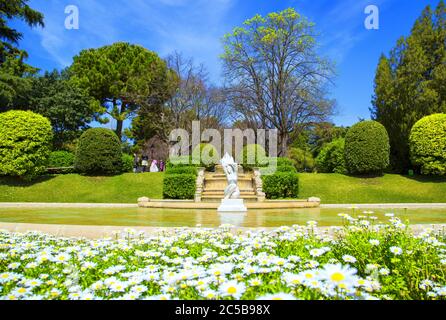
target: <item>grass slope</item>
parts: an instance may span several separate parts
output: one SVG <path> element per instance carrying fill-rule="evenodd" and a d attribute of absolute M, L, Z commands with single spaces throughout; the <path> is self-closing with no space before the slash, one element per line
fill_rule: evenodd
<path fill-rule="evenodd" d="M 29 183 L 10 178 L 0 178 L 0 202 L 46 202 L 87 203 L 136 203 L 137 198 L 144 196 L 154 199 L 162 199 L 162 189 L 163 173 L 156 173 L 134 174 L 131 173 L 113 177 L 88 177 L 75 174 L 43 177 L 36 181 Z M 375 178 L 360 178 L 334 174 L 299 174 L 300 180 L 300 191 L 299 198 L 304 199 L 313 196 L 320 197 L 325 204 L 352 203 L 446 203 L 446 178 L 418 177 L 411 178 L 398 175 L 387 175 Z"/>
<path fill-rule="evenodd" d="M 130 173 L 111 177 L 91 177 L 74 174 L 43 177 L 30 183 L 11 178 L 0 178 L 0 202 L 47 202 L 70 203 L 135 203 L 139 197 L 145 196 L 158 199 L 162 198 L 163 173 L 153 173 L 137 174 Z"/>
<path fill-rule="evenodd" d="M 322 203 L 329 204 L 340 204 L 344 203 L 348 204 L 375 203 L 446 203 L 446 179 L 433 177 L 410 177 L 389 174 L 382 177 L 370 178 L 361 178 L 335 174 L 299 174 L 300 180 L 300 198 L 307 198 L 312 196 L 321 197 Z"/>

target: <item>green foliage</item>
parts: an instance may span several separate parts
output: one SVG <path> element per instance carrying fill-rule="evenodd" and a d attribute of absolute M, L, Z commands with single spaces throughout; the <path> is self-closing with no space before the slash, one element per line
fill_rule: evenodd
<path fill-rule="evenodd" d="M 72 141 L 80 136 L 83 130 L 87 129 L 89 123 L 95 119 L 102 120 L 96 117 L 100 109 L 99 105 L 81 89 L 74 84 L 68 81 L 68 74 L 54 71 L 50 73 L 46 72 L 44 76 L 33 79 L 33 83 L 30 100 L 26 108 L 47 117 L 51 121 L 54 133 L 54 147 L 59 150 L 63 145 Z"/>
<path fill-rule="evenodd" d="M 197 167 L 191 166 L 178 166 L 176 167 L 171 167 L 167 168 L 166 173 L 166 175 L 179 174 L 186 174 L 198 176 Z"/>
<path fill-rule="evenodd" d="M 426 175 L 446 175 L 446 114 L 433 114 L 422 119 L 415 124 L 411 132 L 410 139 L 411 160 L 414 165 L 421 167 L 421 172 Z"/>
<path fill-rule="evenodd" d="M 74 167 L 75 156 L 72 152 L 64 151 L 54 151 L 52 152 L 51 152 L 49 157 L 47 166 L 52 169 L 51 173 L 55 172 L 65 174 L 74 172 L 74 169 L 69 167 Z"/>
<path fill-rule="evenodd" d="M 191 156 L 179 156 L 177 157 L 171 157 L 167 160 L 166 165 L 166 169 L 177 167 L 182 167 L 187 166 L 185 167 L 194 166 L 200 166 L 192 164 L 192 160 Z"/>
<path fill-rule="evenodd" d="M 121 144 L 118 138 L 114 132 L 108 129 L 100 128 L 95 128 L 86 130 L 80 138 L 77 146 L 75 164 L 76 170 L 81 173 L 88 174 L 107 174 L 105 175 L 121 173 L 122 169 L 122 157 Z"/>
<path fill-rule="evenodd" d="M 313 171 L 315 165 L 315 161 L 311 152 L 302 150 L 303 149 L 297 148 L 291 148 L 288 152 L 288 157 L 292 160 L 291 163 L 295 166 L 297 170 L 301 172 L 306 171 L 304 172 L 309 172 Z"/>
<path fill-rule="evenodd" d="M 278 166 L 277 168 L 277 172 L 282 172 L 297 173 L 297 171 L 296 167 L 287 165 L 285 166 Z"/>
<path fill-rule="evenodd" d="M 179 200 L 188 199 L 193 199 L 195 195 L 196 187 L 196 175 L 190 174 L 169 174 L 164 177 L 163 190 L 163 195 L 165 199 L 181 199 Z"/>
<path fill-rule="evenodd" d="M 373 99 L 372 117 L 384 125 L 389 134 L 391 147 L 391 165 L 397 172 L 406 172 L 410 167 L 410 157 L 409 138 L 411 129 L 416 122 L 425 116 L 436 113 L 446 113 L 446 107 L 446 53 L 446 10 L 444 2 L 440 1 L 435 12 L 428 6 L 414 24 L 410 37 L 399 39 L 395 48 L 390 52 L 389 57 L 382 56 L 376 72 L 375 83 L 375 93 Z"/>
<path fill-rule="evenodd" d="M 208 169 L 212 169 L 215 165 L 219 163 L 221 158 L 219 153 L 215 147 L 211 144 L 201 143 L 200 145 L 196 146 L 192 153 L 192 163 L 198 165 L 198 163 L 195 163 L 198 159 L 199 163 L 199 165 Z"/>
<path fill-rule="evenodd" d="M 18 41 L 22 39 L 23 34 L 9 25 L 15 19 L 21 20 L 31 27 L 39 26 L 44 27 L 44 18 L 43 14 L 31 8 L 28 4 L 29 0 L 2 0 L 0 4 L 0 64 L 3 63 L 8 55 L 14 55 L 19 51 L 16 46 Z"/>
<path fill-rule="evenodd" d="M 40 115 L 31 112 L 21 111 L 11 111 L 4 113 L 0 113 L 0 175 L 5 175 L 22 177 L 27 179 L 31 179 L 45 172 L 50 150 L 51 141 L 53 137 L 51 125 L 49 120 Z"/>
<path fill-rule="evenodd" d="M 74 57 L 74 61 L 70 69 L 71 80 L 82 88 L 87 90 L 88 94 L 100 102 L 104 107 L 102 111 L 107 113 L 118 122 L 116 132 L 120 139 L 124 121 L 134 116 L 142 105 L 148 109 L 160 106 L 169 96 L 169 73 L 165 62 L 155 53 L 140 46 L 121 42 L 115 44 L 95 49 L 83 50 L 79 55 Z M 108 112 L 105 106 L 106 102 L 110 106 Z"/>
<path fill-rule="evenodd" d="M 125 173 L 133 172 L 134 166 L 134 157 L 128 154 L 124 153 L 122 155 L 122 172 Z"/>
<path fill-rule="evenodd" d="M 380 123 L 373 121 L 363 121 L 353 126 L 348 132 L 345 139 L 345 158 L 347 169 L 351 174 L 382 174 L 389 165 L 389 152 L 390 154 L 389 138 L 385 128 Z"/>
<path fill-rule="evenodd" d="M 239 155 L 237 160 L 238 160 L 245 170 L 251 170 L 255 167 L 264 167 L 268 165 L 268 160 L 265 149 L 261 145 L 255 144 L 251 144 L 245 146 L 242 151 L 242 156 Z"/>
<path fill-rule="evenodd" d="M 262 176 L 263 184 L 263 191 L 265 192 L 268 199 L 296 198 L 298 197 L 299 187 L 299 179 L 297 174 L 288 172 L 279 172 L 272 175 L 268 175 Z"/>
<path fill-rule="evenodd" d="M 244 22 L 242 26 L 234 28 L 232 32 L 226 35 L 223 40 L 224 52 L 221 57 L 224 64 L 225 74 L 229 84 L 228 91 L 231 95 L 230 101 L 240 117 L 251 123 L 269 124 L 278 130 L 279 155 L 285 156 L 288 150 L 288 143 L 290 139 L 290 134 L 298 128 L 306 127 L 310 123 L 319 121 L 333 112 L 334 102 L 328 98 L 328 80 L 333 76 L 334 70 L 331 62 L 320 56 L 317 47 L 317 32 L 312 23 L 293 8 L 288 8 L 279 12 L 270 13 L 265 16 L 257 15 Z M 309 74 L 318 76 L 309 79 Z"/>
<path fill-rule="evenodd" d="M 343 174 L 347 173 L 345 161 L 345 139 L 337 139 L 324 146 L 316 159 L 316 167 L 319 172 L 326 173 L 338 173 Z"/>

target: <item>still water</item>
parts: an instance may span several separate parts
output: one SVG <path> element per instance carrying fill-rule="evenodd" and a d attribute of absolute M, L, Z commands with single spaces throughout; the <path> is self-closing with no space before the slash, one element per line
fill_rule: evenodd
<path fill-rule="evenodd" d="M 216 227 L 227 223 L 243 227 L 271 227 L 290 226 L 296 224 L 304 224 L 309 220 L 317 221 L 320 226 L 329 226 L 342 225 L 342 219 L 337 215 L 341 213 L 347 213 L 353 216 L 363 215 L 363 209 L 327 209 L 323 208 L 309 209 L 269 210 L 251 210 L 245 215 L 226 214 L 222 215 L 213 210 L 180 210 L 129 208 L 66 208 L 62 209 L 50 208 L 35 208 L 31 209 L 23 208 L 0 208 L 0 222 L 17 223 L 47 224 L 84 225 L 109 226 L 141 226 L 164 227 L 194 227 L 198 225 L 205 227 Z M 413 224 L 446 224 L 446 209 L 375 209 L 368 209 L 365 211 L 373 211 L 379 222 L 387 221 L 386 213 L 393 213 L 404 221 Z"/>

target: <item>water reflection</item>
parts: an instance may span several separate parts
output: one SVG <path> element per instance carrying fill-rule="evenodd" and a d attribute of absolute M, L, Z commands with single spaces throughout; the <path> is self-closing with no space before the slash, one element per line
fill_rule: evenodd
<path fill-rule="evenodd" d="M 246 218 L 248 214 L 247 213 L 235 212 L 220 212 L 219 215 L 221 224 L 224 225 L 224 224 L 228 224 L 239 227 L 243 226 Z"/>
<path fill-rule="evenodd" d="M 217 227 L 223 224 L 230 224 L 242 227 L 271 227 L 290 226 L 296 224 L 304 225 L 309 220 L 317 221 L 320 226 L 342 225 L 343 221 L 337 214 L 346 213 L 356 216 L 361 215 L 363 210 L 339 209 L 328 209 L 322 208 L 279 210 L 250 210 L 246 213 L 241 214 L 223 213 L 219 214 L 216 210 L 178 210 L 131 208 L 65 208 L 61 209 L 53 208 L 0 208 L 0 222 L 21 223 L 84 225 L 121 226 L 183 227 L 194 227 L 198 225 L 205 227 Z M 446 224 L 446 209 L 413 209 L 405 211 L 404 209 L 370 209 L 366 211 L 374 211 L 379 223 L 388 221 L 385 213 L 392 212 L 404 221 L 414 224 Z"/>

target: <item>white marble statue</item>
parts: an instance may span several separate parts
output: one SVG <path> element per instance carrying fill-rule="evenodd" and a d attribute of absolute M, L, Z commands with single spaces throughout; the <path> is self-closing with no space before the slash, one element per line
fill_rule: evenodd
<path fill-rule="evenodd" d="M 221 164 L 225 173 L 227 177 L 228 185 L 225 190 L 224 195 L 225 195 L 224 199 L 240 199 L 240 190 L 237 184 L 238 180 L 238 166 L 235 162 L 233 158 L 227 152 L 221 161 Z"/>

